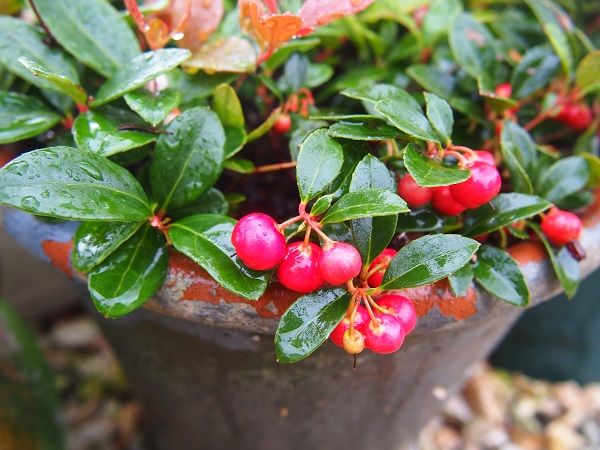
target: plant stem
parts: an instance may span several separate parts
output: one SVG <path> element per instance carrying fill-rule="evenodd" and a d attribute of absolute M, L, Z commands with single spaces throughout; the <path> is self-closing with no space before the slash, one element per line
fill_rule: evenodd
<path fill-rule="evenodd" d="M 295 168 L 297 163 L 294 161 L 290 161 L 292 162 L 279 163 L 267 165 L 259 166 L 255 168 L 254 173 L 263 173 L 294 168 Z"/>

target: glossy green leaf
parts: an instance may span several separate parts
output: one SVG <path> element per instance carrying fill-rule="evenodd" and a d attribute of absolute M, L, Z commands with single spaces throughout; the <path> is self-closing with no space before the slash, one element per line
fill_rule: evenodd
<path fill-rule="evenodd" d="M 74 268 L 84 273 L 88 272 L 101 263 L 117 249 L 122 244 L 137 232 L 145 222 L 84 222 L 78 228 L 75 234 L 71 261 Z"/>
<path fill-rule="evenodd" d="M 454 94 L 456 79 L 451 75 L 431 65 L 417 64 L 407 68 L 406 73 L 417 83 L 424 89 L 433 93 L 438 96 L 447 100 L 451 98 Z"/>
<path fill-rule="evenodd" d="M 245 120 L 241 104 L 235 90 L 229 84 L 221 84 L 214 90 L 213 97 L 213 109 L 218 116 L 224 126 L 228 126 L 242 128 L 245 126 Z"/>
<path fill-rule="evenodd" d="M 36 76 L 18 62 L 19 58 L 25 57 L 42 65 L 52 72 L 67 77 L 75 82 L 79 82 L 79 77 L 71 58 L 59 48 L 47 46 L 44 42 L 45 35 L 39 29 L 19 19 L 7 16 L 0 16 L 0 64 L 8 71 L 42 89 L 53 90 L 53 84 L 45 79 Z M 57 105 L 66 110 L 71 104 L 70 100 L 63 96 L 55 97 Z"/>
<path fill-rule="evenodd" d="M 78 104 L 85 104 L 87 100 L 87 93 L 78 83 L 67 77 L 53 72 L 41 65 L 25 57 L 22 57 L 17 60 L 21 64 L 37 77 L 43 78 L 48 81 L 55 91 L 59 92 L 68 96 Z"/>
<path fill-rule="evenodd" d="M 61 120 L 61 117 L 36 98 L 22 94 L 10 92 L 0 91 L 0 144 L 10 143 L 36 136 L 51 128 Z"/>
<path fill-rule="evenodd" d="M 550 258 L 553 269 L 567 297 L 572 298 L 575 294 L 578 288 L 580 281 L 580 270 L 579 263 L 573 258 L 568 249 L 564 247 L 558 250 L 553 247 L 542 232 L 537 224 L 529 223 L 529 227 L 535 232 L 544 245 Z"/>
<path fill-rule="evenodd" d="M 404 158 L 404 162 L 407 169 L 418 185 L 428 187 L 445 186 L 455 184 L 467 180 L 470 176 L 469 170 L 446 166 L 436 160 L 429 158 L 422 152 L 410 143 L 405 149 Z"/>
<path fill-rule="evenodd" d="M 455 296 L 465 296 L 473 280 L 473 270 L 470 263 L 469 263 L 448 277 L 449 284 Z"/>
<path fill-rule="evenodd" d="M 542 174 L 537 191 L 539 195 L 553 203 L 558 204 L 567 197 L 579 191 L 585 187 L 589 178 L 589 167 L 587 162 L 582 156 L 572 156 L 557 161 L 547 170 Z"/>
<path fill-rule="evenodd" d="M 430 123 L 441 139 L 442 143 L 447 144 L 451 141 L 454 120 L 452 110 L 449 104 L 444 100 L 434 94 L 426 92 L 424 94 L 426 105 L 426 114 Z"/>
<path fill-rule="evenodd" d="M 496 58 L 492 36 L 485 26 L 484 26 L 471 15 L 466 13 L 462 13 L 457 16 L 450 31 L 449 38 L 450 46 L 455 59 L 460 67 L 472 77 L 477 79 L 483 76 L 491 80 Z"/>
<path fill-rule="evenodd" d="M 518 193 L 502 193 L 496 197 L 487 204 L 477 209 L 468 212 L 465 218 L 465 234 L 469 236 L 476 236 L 494 231 L 507 226 L 515 222 L 529 218 L 538 215 L 552 206 L 550 202 L 537 196 Z"/>
<path fill-rule="evenodd" d="M 193 260 L 206 270 L 221 286 L 237 295 L 250 300 L 256 300 L 262 296 L 268 284 L 269 273 L 249 271 L 237 258 L 231 240 L 231 234 L 236 222 L 231 217 L 209 214 L 204 214 L 189 217 L 175 222 L 169 227 L 169 235 L 176 249 Z"/>
<path fill-rule="evenodd" d="M 216 214 L 223 215 L 227 214 L 229 208 L 229 204 L 222 192 L 215 188 L 211 188 L 199 198 L 193 202 L 181 208 L 171 210 L 168 215 L 174 220 L 181 219 L 192 215 L 205 214 Z"/>
<path fill-rule="evenodd" d="M 104 158 L 78 149 L 67 147 L 49 147 L 23 154 L 0 169 L 0 203 L 39 215 L 77 220 L 104 221 L 141 221 L 150 217 L 151 211 L 147 198 L 140 184 L 127 170 Z"/>
<path fill-rule="evenodd" d="M 431 47 L 435 44 L 447 34 L 454 18 L 462 11 L 462 3 L 458 0 L 434 0 L 431 3 L 423 21 L 423 34 L 426 41 Z"/>
<path fill-rule="evenodd" d="M 396 128 L 388 125 L 381 121 L 363 121 L 359 122 L 341 121 L 332 125 L 328 130 L 329 137 L 340 138 L 353 140 L 370 141 L 379 141 L 399 138 L 400 134 Z"/>
<path fill-rule="evenodd" d="M 136 36 L 120 14 L 109 2 L 102 0 L 32 0 L 35 7 L 47 27 L 64 48 L 89 67 L 108 77 L 112 75 L 120 68 L 129 64 L 130 60 L 140 53 Z"/>
<path fill-rule="evenodd" d="M 250 174 L 254 173 L 255 169 L 254 163 L 250 160 L 242 158 L 231 158 L 224 161 L 224 168 L 238 173 L 246 174 Z"/>
<path fill-rule="evenodd" d="M 335 288 L 320 290 L 300 297 L 282 316 L 275 334 L 275 344 L 277 361 L 283 363 L 291 363 L 299 361 L 307 357 L 325 342 L 331 332 L 344 316 L 350 300 L 350 296 L 345 289 Z"/>
<path fill-rule="evenodd" d="M 366 84 L 342 90 L 340 94 L 353 99 L 360 100 L 368 113 L 376 116 L 381 117 L 381 114 L 374 110 L 374 106 L 381 100 L 392 98 L 402 100 L 410 105 L 414 109 L 420 109 L 420 107 L 416 101 L 407 93 L 395 85 L 379 83 L 379 84 L 372 85 Z"/>
<path fill-rule="evenodd" d="M 144 120 L 153 126 L 160 124 L 169 114 L 173 110 L 178 107 L 181 101 L 181 92 L 171 89 L 165 89 L 155 94 L 144 89 L 142 89 L 126 94 L 124 98 L 128 106 Z"/>
<path fill-rule="evenodd" d="M 225 155 L 227 159 L 237 154 L 244 146 L 247 142 L 247 135 L 244 128 L 227 127 L 224 128 L 225 136 L 225 141 L 224 145 Z"/>
<path fill-rule="evenodd" d="M 168 253 L 163 236 L 145 223 L 131 238 L 121 245 L 107 258 L 99 265 L 90 271 L 88 275 L 88 288 L 96 309 L 107 318 L 118 318 L 130 313 L 144 304 L 156 291 L 162 284 L 167 274 L 168 258 Z"/>
<path fill-rule="evenodd" d="M 338 175 L 331 185 L 327 188 L 325 192 L 333 195 L 334 199 L 338 199 L 342 196 L 350 191 L 350 186 L 354 171 L 364 157 L 368 154 L 370 149 L 368 144 L 363 141 L 355 141 L 345 140 L 342 145 L 344 157 L 344 159 L 342 166 Z"/>
<path fill-rule="evenodd" d="M 160 208 L 164 210 L 168 208 L 178 208 L 196 200 L 214 184 L 221 174 L 223 168 L 225 135 L 222 126 L 217 116 L 207 108 L 197 107 L 187 110 L 170 123 L 166 130 L 158 139 L 154 156 L 150 168 L 151 183 L 154 195 L 160 203 Z"/>
<path fill-rule="evenodd" d="M 311 215 L 316 216 L 322 215 L 331 205 L 335 197 L 331 194 L 329 194 L 320 197 L 313 205 L 310 210 Z"/>
<path fill-rule="evenodd" d="M 404 200 L 396 194 L 388 190 L 371 188 L 349 193 L 343 196 L 330 208 L 322 219 L 322 223 L 336 223 L 368 217 L 374 217 L 394 215 L 405 212 L 409 210 Z"/>
<path fill-rule="evenodd" d="M 350 221 L 353 243 L 361 255 L 363 265 L 367 265 L 387 247 L 395 234 L 398 215 L 394 214 L 390 216 L 374 217 L 367 217 Z M 387 190 L 396 193 L 396 182 L 386 166 L 375 156 L 368 154 L 358 164 L 353 173 L 349 188 L 349 192 L 359 192 L 365 189 L 375 188 Z"/>
<path fill-rule="evenodd" d="M 458 216 L 448 216 L 426 209 L 422 209 L 411 210 L 409 213 L 398 215 L 397 233 L 410 232 L 418 232 L 422 233 L 429 232 L 446 232 L 462 228 Z"/>
<path fill-rule="evenodd" d="M 523 275 L 517 263 L 507 252 L 492 246 L 486 245 L 482 245 L 477 253 L 477 260 L 473 267 L 473 273 L 478 284 L 482 286 L 485 290 L 494 296 L 514 306 L 524 307 L 529 304 L 530 296 L 529 290 Z"/>
<path fill-rule="evenodd" d="M 447 234 L 425 236 L 410 242 L 398 252 L 389 264 L 380 287 L 384 290 L 410 288 L 429 284 L 447 277 L 460 269 L 468 263 L 479 247 L 479 242 L 459 235 Z"/>
<path fill-rule="evenodd" d="M 527 131 L 511 121 L 505 121 L 502 128 L 501 139 L 501 149 L 503 158 L 511 175 L 511 182 L 515 191 L 529 194 L 533 194 L 533 187 L 529 175 L 532 174 L 537 158 L 537 152 L 535 143 Z"/>
<path fill-rule="evenodd" d="M 105 157 L 137 148 L 141 147 L 157 140 L 157 135 L 152 133 L 135 130 L 120 130 L 119 128 L 122 124 L 110 115 L 96 110 L 91 110 L 83 114 L 80 114 L 76 119 L 73 125 L 72 132 L 76 143 L 79 148 Z"/>
<path fill-rule="evenodd" d="M 137 56 L 116 71 L 112 77 L 104 84 L 100 88 L 91 104 L 92 106 L 97 107 L 123 96 L 128 93 L 136 90 L 148 82 L 165 73 L 175 68 L 189 57 L 191 53 L 185 49 L 170 49 L 161 49 L 144 53 Z"/>
<path fill-rule="evenodd" d="M 341 144 L 329 136 L 326 129 L 318 129 L 309 134 L 302 144 L 298 155 L 296 172 L 297 180 L 300 196 L 302 201 L 308 201 L 320 194 L 334 181 L 342 168 L 344 157 Z"/>
<path fill-rule="evenodd" d="M 428 120 L 422 112 L 420 107 L 408 93 L 402 99 L 392 98 L 379 101 L 373 108 L 378 112 L 390 123 L 406 134 L 420 140 L 435 142 L 440 142 L 436 135 Z"/>
<path fill-rule="evenodd" d="M 514 69 L 511 80 L 511 84 L 513 88 L 513 97 L 516 99 L 521 99 L 529 96 L 548 85 L 556 74 L 560 64 L 560 59 L 546 47 L 534 47 L 527 51 L 520 62 Z"/>
<path fill-rule="evenodd" d="M 277 49 L 269 59 L 263 63 L 266 69 L 273 71 L 286 62 L 292 54 L 297 52 L 304 53 L 314 48 L 320 44 L 321 40 L 318 38 L 306 38 L 302 39 L 295 39 L 287 42 Z"/>
<path fill-rule="evenodd" d="M 576 82 L 577 86 L 583 93 L 598 92 L 600 89 L 600 79 L 598 75 L 600 72 L 600 49 L 587 54 L 578 65 L 576 73 Z"/>
<path fill-rule="evenodd" d="M 330 80 L 334 75 L 334 71 L 333 67 L 328 64 L 322 63 L 310 63 L 308 66 L 306 84 L 306 88 L 312 89 L 316 88 L 324 84 Z"/>

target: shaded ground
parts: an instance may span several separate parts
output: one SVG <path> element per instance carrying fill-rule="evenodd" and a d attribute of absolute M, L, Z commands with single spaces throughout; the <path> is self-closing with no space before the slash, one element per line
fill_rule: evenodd
<path fill-rule="evenodd" d="M 477 369 L 461 394 L 448 400 L 443 414 L 433 419 L 422 431 L 418 450 L 485 450 L 489 449 L 512 450 L 575 450 L 600 448 L 600 383 L 581 387 L 574 383 L 547 383 L 520 375 L 497 371 L 485 366 Z M 55 372 L 63 405 L 62 412 L 67 438 L 67 445 L 70 450 L 142 450 L 139 426 L 142 414 L 139 404 L 133 399 L 114 356 L 94 322 L 85 315 L 50 322 L 39 335 L 44 354 Z M 0 401 L 0 448 L 7 450 L 32 448 L 26 436 L 2 422 L 2 408 L 7 405 L 7 401 Z M 0 376 L 8 374 L 6 361 L 0 358 Z"/>

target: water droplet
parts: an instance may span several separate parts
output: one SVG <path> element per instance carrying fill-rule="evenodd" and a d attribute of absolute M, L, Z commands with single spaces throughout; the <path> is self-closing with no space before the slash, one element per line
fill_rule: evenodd
<path fill-rule="evenodd" d="M 31 209 L 35 210 L 39 208 L 40 204 L 40 203 L 35 197 L 31 196 L 25 196 L 21 201 L 21 207 L 31 210 Z"/>
<path fill-rule="evenodd" d="M 103 176 L 100 170 L 96 167 L 91 164 L 86 162 L 81 162 L 80 165 L 81 170 L 89 176 L 96 180 L 101 181 L 103 180 Z"/>
<path fill-rule="evenodd" d="M 29 165 L 30 164 L 25 161 L 16 161 L 7 166 L 5 170 L 9 171 L 9 172 L 19 176 L 21 176 L 29 169 Z"/>
<path fill-rule="evenodd" d="M 40 193 L 42 194 L 40 194 L 42 198 L 46 198 L 46 199 L 50 197 L 50 191 L 46 190 L 42 192 Z"/>

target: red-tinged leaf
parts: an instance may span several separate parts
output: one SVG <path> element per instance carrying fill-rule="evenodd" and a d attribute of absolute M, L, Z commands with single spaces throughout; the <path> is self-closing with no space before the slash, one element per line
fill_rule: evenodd
<path fill-rule="evenodd" d="M 375 0 L 306 0 L 300 10 L 298 14 L 304 21 L 304 27 L 313 30 L 318 27 L 328 23 L 339 18 L 357 13 L 367 8 Z"/>

